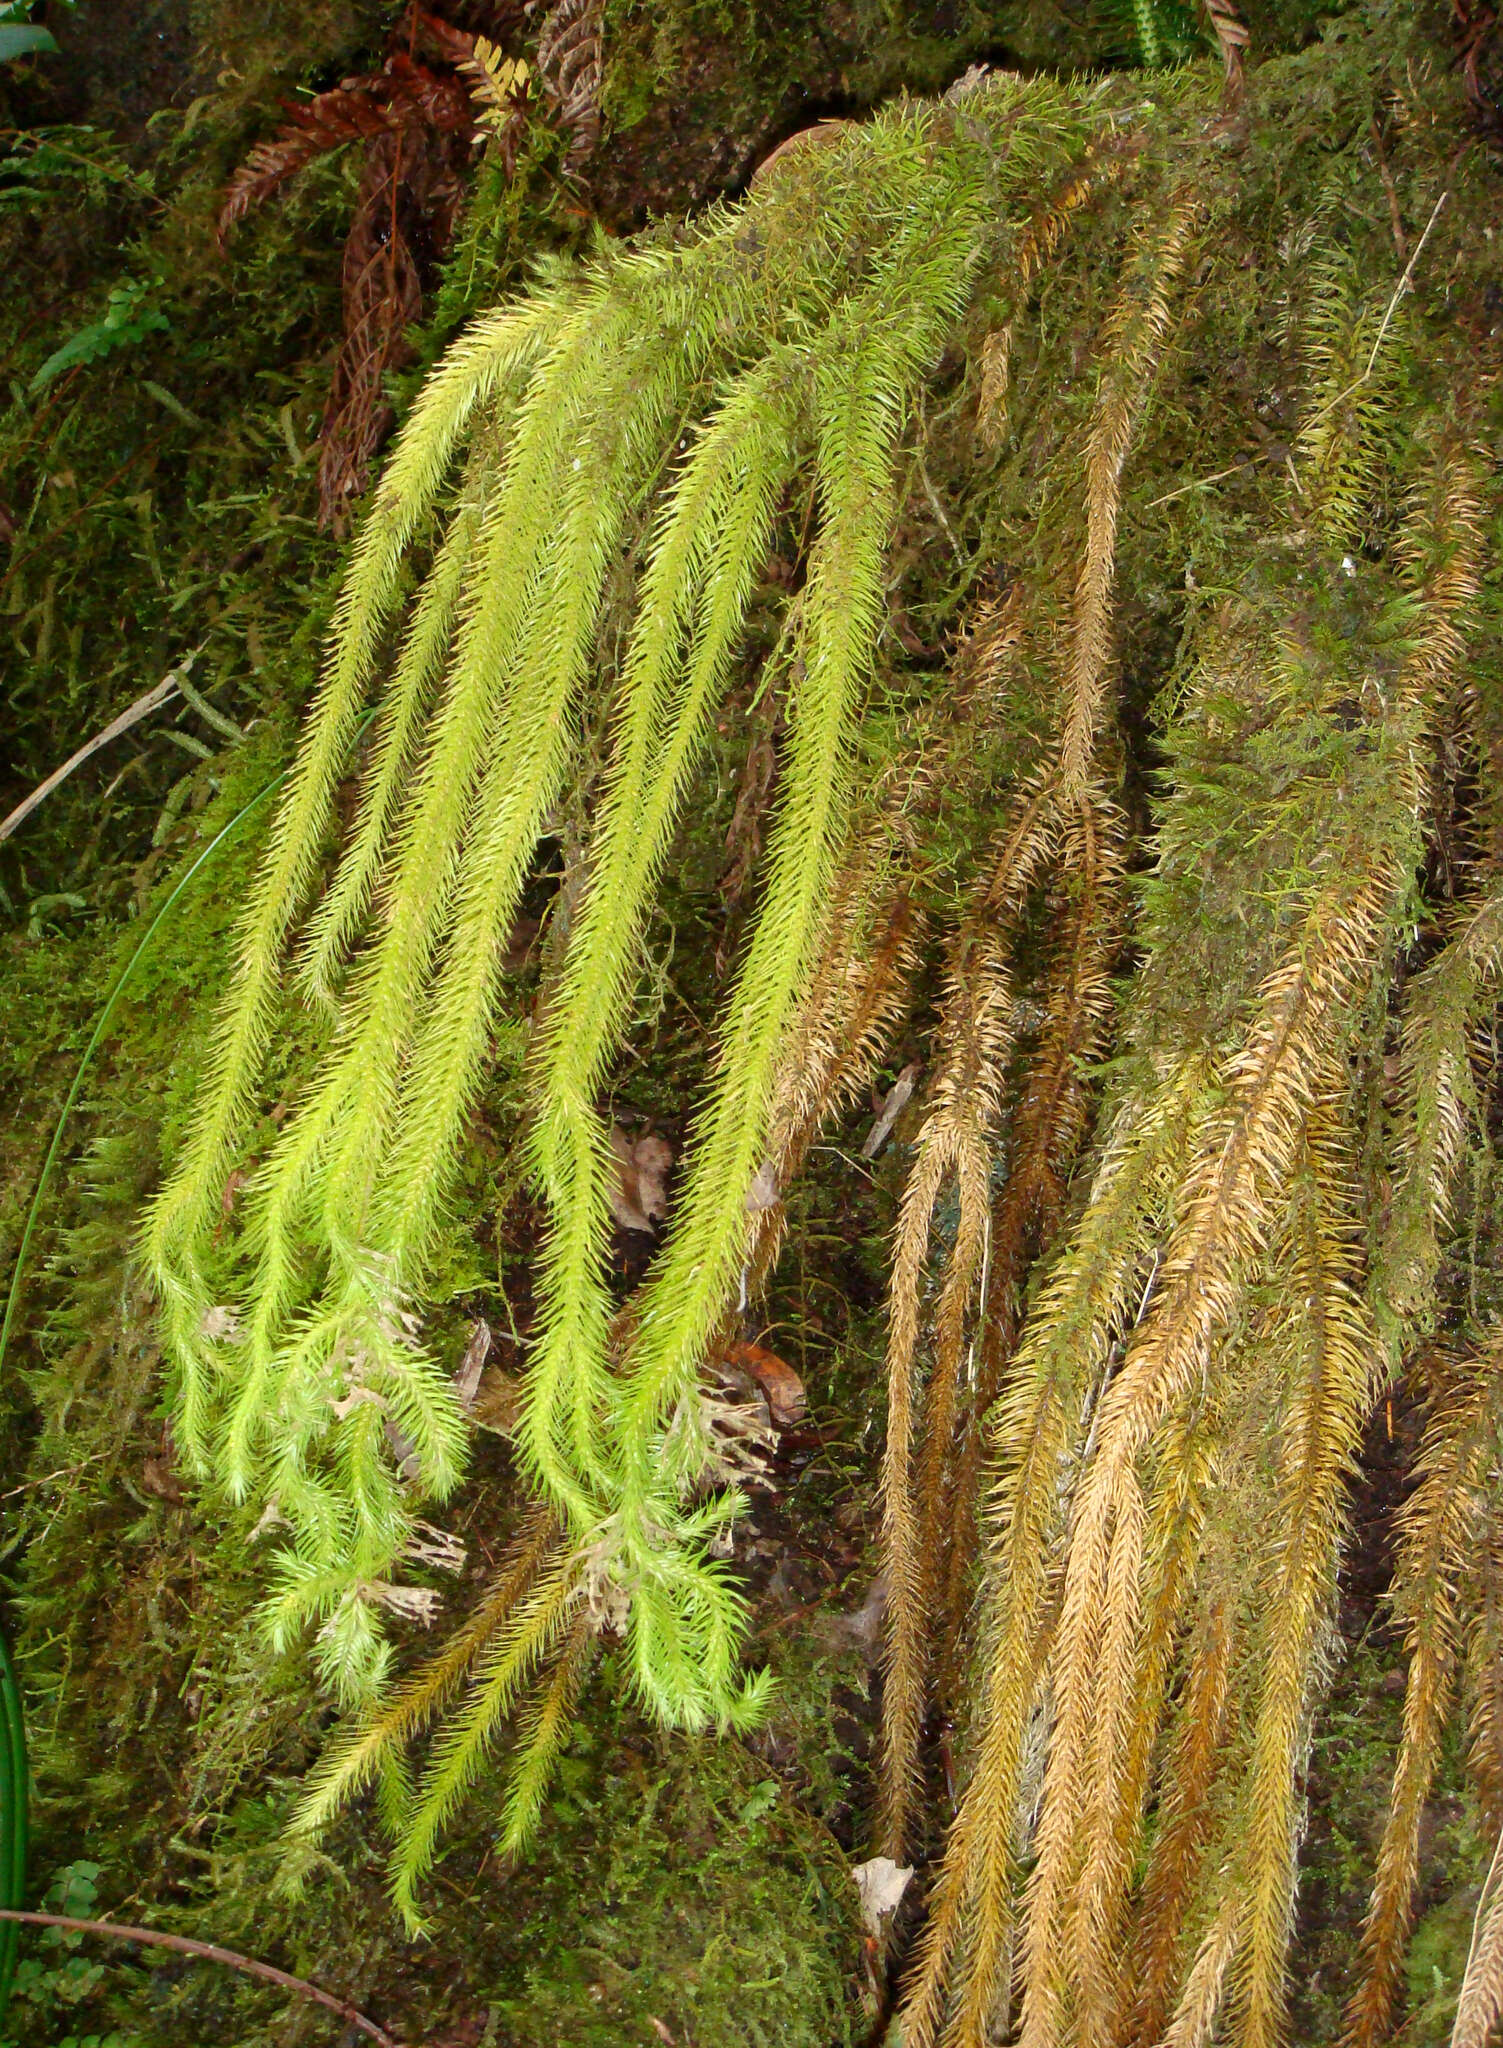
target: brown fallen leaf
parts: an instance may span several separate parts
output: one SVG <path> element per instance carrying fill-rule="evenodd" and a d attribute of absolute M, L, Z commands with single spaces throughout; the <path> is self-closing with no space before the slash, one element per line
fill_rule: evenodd
<path fill-rule="evenodd" d="M 493 1337 L 489 1324 L 483 1317 L 473 1323 L 469 1340 L 453 1381 L 456 1396 L 462 1408 L 468 1413 L 474 1409 L 484 1367 L 492 1347 Z"/>
<path fill-rule="evenodd" d="M 663 1138 L 650 1133 L 634 1139 L 619 1126 L 612 1126 L 611 1145 L 616 1171 L 611 1197 L 612 1214 L 620 1229 L 652 1234 L 669 1213 L 667 1178 L 673 1164 L 674 1152 Z"/>
<path fill-rule="evenodd" d="M 763 1347 L 748 1342 L 736 1341 L 724 1347 L 727 1361 L 743 1370 L 756 1384 L 766 1400 L 773 1426 L 781 1430 L 793 1428 L 806 1413 L 807 1399 L 803 1384 L 796 1372 L 779 1356 Z"/>
<path fill-rule="evenodd" d="M 869 1160 L 875 1158 L 914 1091 L 920 1070 L 917 1062 L 905 1066 L 884 1099 L 880 1112 L 861 1149 L 861 1158 Z"/>
<path fill-rule="evenodd" d="M 523 1389 L 520 1380 L 494 1367 L 487 1367 L 480 1376 L 476 1392 L 470 1408 L 470 1417 L 476 1426 L 504 1436 L 511 1435 L 520 1417 L 523 1400 Z"/>
<path fill-rule="evenodd" d="M 143 1461 L 141 1471 L 141 1485 L 146 1492 L 170 1504 L 176 1505 L 182 1503 L 183 1495 L 169 1452 L 159 1456 L 148 1455 Z"/>
<path fill-rule="evenodd" d="M 786 162 L 812 148 L 823 148 L 838 139 L 842 129 L 851 122 L 844 117 L 830 117 L 785 138 L 754 170 L 750 183 L 753 188 L 766 181 L 777 164 Z"/>

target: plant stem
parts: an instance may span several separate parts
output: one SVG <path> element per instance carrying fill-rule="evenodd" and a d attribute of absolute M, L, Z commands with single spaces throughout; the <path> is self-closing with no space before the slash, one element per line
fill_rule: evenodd
<path fill-rule="evenodd" d="M 310 1982 L 265 1963 L 213 1944 L 152 1929 L 61 1915 L 0 1909 L 0 1922 L 39 1926 L 162 1948 L 216 1962 L 291 1990 L 326 2007 L 383 2048 L 402 2048 L 399 2042 L 349 2002 Z"/>

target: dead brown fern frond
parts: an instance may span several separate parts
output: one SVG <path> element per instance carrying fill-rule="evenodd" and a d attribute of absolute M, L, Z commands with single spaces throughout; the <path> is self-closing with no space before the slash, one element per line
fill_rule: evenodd
<path fill-rule="evenodd" d="M 1494 884 L 1477 903 L 1461 905 L 1452 923 L 1452 936 L 1442 951 L 1409 986 L 1403 1016 L 1400 1057 L 1401 1101 L 1397 1132 L 1396 1189 L 1377 1255 L 1377 1289 L 1384 1308 L 1395 1326 L 1390 1342 L 1395 1350 L 1414 1335 L 1431 1300 L 1455 1176 L 1469 1130 L 1476 1127 L 1480 1112 L 1472 1075 L 1473 1035 L 1503 968 L 1503 893 Z"/>
<path fill-rule="evenodd" d="M 320 434 L 319 515 L 321 525 L 342 530 L 394 419 L 385 391 L 390 373 L 413 359 L 408 334 L 419 318 L 451 239 L 472 144 L 492 139 L 511 174 L 524 115 L 527 66 L 501 57 L 496 45 L 415 5 L 403 11 L 381 71 L 348 78 L 303 105 L 289 104 L 278 135 L 256 145 L 229 182 L 217 224 L 221 249 L 232 226 L 320 156 L 357 141 L 366 145 L 366 157 L 343 259 L 343 333 Z M 503 4 L 490 10 L 494 30 L 520 21 L 522 7 Z M 439 60 L 438 68 L 415 54 L 420 45 Z"/>
<path fill-rule="evenodd" d="M 222 247 L 231 227 L 317 158 L 356 140 L 371 141 L 407 127 L 421 126 L 430 118 L 418 89 L 417 67 L 404 67 L 402 74 L 380 74 L 350 79 L 305 104 L 286 107 L 287 121 L 274 137 L 256 144 L 228 183 L 216 230 Z M 459 117 L 449 125 L 469 124 L 467 97 L 461 91 Z"/>
<path fill-rule="evenodd" d="M 988 1283 L 976 1348 L 975 1385 L 957 1452 L 945 1526 L 929 1539 L 926 1552 L 943 1565 L 943 1596 L 939 1604 L 942 1677 L 951 1675 L 976 1554 L 976 1511 L 985 1418 L 995 1400 L 1017 1336 L 1023 1285 L 1032 1261 L 1049 1249 L 1064 1201 L 1069 1174 L 1090 1118 L 1088 1066 L 1103 1040 L 1111 1008 L 1110 970 L 1121 943 L 1123 823 L 1117 810 L 1096 794 L 1077 808 L 1064 834 L 1060 859 L 1063 929 L 1050 969 L 1045 1020 L 1030 1054 L 1026 1087 L 1008 1122 L 1008 1173 L 993 1205 L 988 1256 Z"/>
<path fill-rule="evenodd" d="M 1203 1050 L 1195 1047 L 1147 1098 L 1131 1094 L 1113 1115 L 1084 1214 L 1046 1282 L 991 1422 L 999 1471 L 990 1516 L 996 1529 L 978 1691 L 976 1756 L 952 1832 L 903 2007 L 904 2038 L 916 2048 L 980 2042 L 1005 1989 L 1010 1964 L 1020 1805 L 1025 1783 L 1028 1743 L 1053 1632 L 1055 1596 L 1067 1505 L 1067 1477 L 1082 1421 L 1140 1300 L 1152 1245 L 1191 1138 L 1211 1100 L 1213 1077 Z"/>
<path fill-rule="evenodd" d="M 1074 801 L 1087 785 L 1112 664 L 1111 610 L 1123 468 L 1173 322 L 1174 293 L 1190 254 L 1203 208 L 1198 197 L 1184 190 L 1172 200 L 1166 220 L 1142 229 L 1125 271 L 1121 291 L 1102 339 L 1100 385 L 1086 452 L 1086 540 L 1076 586 L 1069 652 L 1064 676 L 1066 703 L 1060 749 L 1061 800 Z"/>
<path fill-rule="evenodd" d="M 410 359 L 409 332 L 421 317 L 427 279 L 426 251 L 446 247 L 461 194 L 460 170 L 468 150 L 469 101 L 464 94 L 464 126 L 445 131 L 418 127 L 410 133 L 380 137 L 369 149 L 343 257 L 344 335 L 334 366 L 320 434 L 319 492 L 321 524 L 340 531 L 368 479 L 372 462 L 396 417 L 386 391 L 389 375 Z"/>
<path fill-rule="evenodd" d="M 1200 207 L 1183 193 L 1171 203 L 1167 222 L 1142 231 L 1105 332 L 1105 366 L 1085 453 L 1086 542 L 1075 593 L 1064 685 L 1065 708 L 1056 766 L 1024 793 L 1022 815 L 989 887 L 985 909 L 994 916 L 1013 890 L 1015 874 L 1029 881 L 1064 818 L 1077 818 L 1080 849 L 1097 846 L 1096 796 L 1089 790 L 1111 669 L 1111 602 L 1122 469 L 1169 330 L 1173 289 L 1186 261 Z M 944 1178 L 935 1155 L 919 1161 L 905 1206 L 893 1281 L 892 1339 L 889 1348 L 889 1436 L 883 1482 L 891 1651 L 884 1701 L 883 1837 L 889 1854 L 900 1856 L 918 1746 L 926 1601 L 917 1562 L 922 1531 L 909 1505 L 918 1288 L 930 1212 Z M 934 1446 L 920 1479 L 937 1534 L 939 1496 L 950 1464 L 961 1329 L 974 1274 L 958 1266 L 941 1296 L 947 1339 L 936 1356 Z M 1051 234 L 1057 240 L 1071 209 L 1066 206 Z"/>
<path fill-rule="evenodd" d="M 1272 2048 L 1283 2036 L 1286 1956 L 1293 1923 L 1296 1857 L 1303 1816 L 1302 1780 L 1314 1691 L 1320 1680 L 1333 1613 L 1336 1572 L 1344 1526 L 1344 1496 L 1376 1385 L 1379 1347 L 1362 1299 L 1346 1142 L 1329 1103 L 1321 1103 L 1309 1122 L 1305 1163 L 1295 1197 L 1283 1372 L 1295 1391 L 1282 1425 L 1273 1542 L 1265 1565 L 1269 1585 L 1258 1655 L 1259 1689 L 1234 1884 L 1242 1915 L 1233 1985 L 1239 2042 L 1250 2048 Z M 1326 1083 L 1339 1091 L 1345 1079 L 1338 1071 Z"/>
<path fill-rule="evenodd" d="M 1131 142 L 1109 154 L 1088 151 L 1085 159 L 1021 231 L 1012 254 L 1013 272 L 1011 286 L 1014 302 L 1019 304 L 1036 274 L 1055 256 L 1075 216 L 1103 188 L 1119 180 L 1137 153 Z M 1010 317 L 988 334 L 980 350 L 981 371 L 977 407 L 977 433 L 983 444 L 994 449 L 1002 444 L 1006 425 L 1014 321 Z"/>
<path fill-rule="evenodd" d="M 1478 1906 L 1451 2038 L 1451 2048 L 1486 2048 L 1503 2008 L 1503 1836 L 1500 1836 Z"/>
<path fill-rule="evenodd" d="M 1357 992 L 1396 885 L 1390 854 L 1336 885 L 1313 906 L 1301 937 L 1262 992 L 1257 1019 L 1227 1074 L 1227 1105 L 1203 1133 L 1177 1203 L 1180 1219 L 1168 1242 L 1156 1301 L 1117 1378 L 1103 1395 L 1094 1455 L 1083 1473 L 1072 1530 L 1055 1658 L 1056 1717 L 1029 1891 L 1025 1939 L 1024 2041 L 1030 2048 L 1059 2039 L 1067 1983 L 1096 1968 L 1096 1957 L 1064 1943 L 1076 1891 L 1094 1885 L 1114 1837 L 1083 1835 L 1084 1816 L 1118 1812 L 1118 1785 L 1133 1720 L 1143 1503 L 1136 1465 L 1155 1428 L 1210 1365 L 1212 1341 L 1232 1322 L 1249 1264 L 1270 1241 L 1302 1143 L 1312 1089 L 1340 1011 Z M 1098 1619 L 1109 1586 L 1114 1606 L 1105 1639 Z"/>
<path fill-rule="evenodd" d="M 1203 2048 L 1211 2040 L 1222 2002 L 1226 1978 L 1235 1953 L 1239 1924 L 1237 1902 L 1229 1895 L 1224 1898 L 1214 1920 L 1205 1933 L 1186 1979 L 1185 1987 L 1163 2039 L 1163 2048 Z"/>
<path fill-rule="evenodd" d="M 1202 0 L 1202 5 L 1224 64 L 1227 98 L 1234 100 L 1240 99 L 1245 83 L 1245 60 L 1250 37 L 1246 22 L 1233 0 Z"/>
<path fill-rule="evenodd" d="M 603 0 L 552 0 L 539 32 L 537 63 L 547 97 L 555 109 L 557 121 L 569 137 L 564 167 L 576 175 L 593 153 L 600 137 L 603 70 Z"/>
<path fill-rule="evenodd" d="M 1175 1205 L 1177 1212 L 1153 1309 L 1102 1403 L 1094 1444 L 1076 1499 L 1053 1665 L 1056 1709 L 1025 1924 L 1023 2044 L 1043 2048 L 1062 2037 L 1069 1996 L 1096 1972 L 1103 1917 L 1092 1901 L 1112 1896 L 1111 1864 L 1123 1826 L 1106 1827 L 1103 1816 L 1118 1814 L 1134 1712 L 1144 1508 L 1138 1465 L 1156 1430 L 1212 1367 L 1214 1347 L 1238 1311 L 1249 1276 L 1272 1242 L 1297 1163 L 1309 1141 L 1315 1079 L 1343 1040 L 1389 928 L 1405 901 L 1427 789 L 1423 734 L 1459 644 L 1459 617 L 1470 600 L 1464 472 L 1453 472 L 1453 486 L 1428 496 L 1411 523 L 1407 544 L 1419 626 L 1393 696 L 1387 745 L 1389 803 L 1371 805 L 1344 848 L 1331 847 L 1330 882 L 1312 899 L 1300 932 L 1261 991 L 1255 1020 L 1226 1074 L 1226 1106 L 1205 1128 Z M 1264 1965 L 1276 1915 L 1277 1883 L 1264 1869 L 1258 1917 L 1238 1935 L 1247 1970 L 1246 2024 L 1259 2039 L 1272 2022 Z M 1098 1619 L 1108 1587 L 1115 1605 L 1104 1634 Z"/>
<path fill-rule="evenodd" d="M 856 1100 L 874 1070 L 908 999 L 924 925 L 906 881 L 894 875 L 892 865 L 894 816 L 884 813 L 855 835 L 855 843 L 833 886 L 824 943 L 791 1033 L 771 1104 L 766 1157 L 747 1198 L 754 1222 L 747 1252 L 745 1286 L 748 1298 L 759 1293 L 777 1255 L 787 1220 L 782 1195 L 801 1169 L 812 1143 L 833 1116 Z"/>
<path fill-rule="evenodd" d="M 1485 1536 L 1474 1553 L 1470 1589 L 1474 1608 L 1466 1651 L 1464 1686 L 1470 1705 L 1467 1757 L 1469 1775 L 1478 1797 L 1484 1821 L 1490 1832 L 1503 1830 L 1503 1538 L 1498 1527 L 1496 1479 L 1492 1488 Z"/>
<path fill-rule="evenodd" d="M 1439 1754 L 1461 1647 L 1457 1589 L 1483 1539 L 1486 1520 L 1481 1478 L 1496 1448 L 1502 1356 L 1497 1343 L 1481 1359 L 1463 1364 L 1437 1359 L 1437 1396 L 1419 1463 L 1419 1482 L 1400 1514 L 1392 1603 L 1396 1619 L 1403 1623 L 1409 1660 L 1400 1746 L 1378 1859 L 1373 1895 L 1362 1936 L 1363 1973 L 1346 2015 L 1345 2048 L 1380 2048 L 1392 2035 L 1418 1868 L 1421 1824 Z"/>
<path fill-rule="evenodd" d="M 930 1577 L 921 1539 L 927 1517 L 923 1495 L 916 1494 L 913 1464 L 920 1410 L 917 1370 L 923 1285 L 934 1208 L 948 1179 L 955 1177 L 962 1215 L 940 1299 L 933 1389 L 938 1404 L 924 1422 L 936 1447 L 925 1461 L 932 1485 L 939 1486 L 953 1418 L 954 1389 L 967 1313 L 979 1268 L 987 1221 L 991 1139 L 1012 1031 L 1011 996 L 1003 950 L 1011 939 L 1021 899 L 1053 843 L 1038 802 L 1028 801 L 956 942 L 947 980 L 939 1069 L 903 1198 L 893 1258 L 887 1353 L 888 1419 L 882 1478 L 884 1571 L 887 1585 L 888 1652 L 883 1715 L 884 1734 L 881 1838 L 888 1854 L 901 1861 L 911 1800 L 916 1789 Z"/>
<path fill-rule="evenodd" d="M 1007 681 L 1011 678 L 1028 629 L 1025 594 L 1021 585 L 1015 585 L 982 601 L 973 612 L 960 639 L 950 667 L 958 710 L 962 718 L 982 720 L 989 718 Z"/>
<path fill-rule="evenodd" d="M 1130 1968 L 1126 1979 L 1133 2000 L 1122 2033 L 1132 2048 L 1154 2048 L 1164 2036 L 1174 1989 L 1181 1977 L 1183 1930 L 1214 1819 L 1208 1797 L 1222 1761 L 1227 1732 L 1230 1672 L 1238 1641 L 1237 1604 L 1220 1588 L 1207 1603 L 1197 1629 L 1164 1776 L 1164 1800 L 1143 1883 Z"/>

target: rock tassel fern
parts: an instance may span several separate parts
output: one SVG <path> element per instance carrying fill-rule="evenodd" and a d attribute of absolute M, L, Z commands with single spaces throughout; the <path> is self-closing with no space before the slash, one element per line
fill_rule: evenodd
<path fill-rule="evenodd" d="M 1375 6 L 1317 55 L 1252 72 L 1232 113 L 1213 68 L 1074 86 L 996 75 L 785 151 L 742 204 L 556 274 L 466 335 L 418 400 L 353 553 L 325 678 L 265 860 L 197 1121 L 145 1233 L 179 1388 L 179 1442 L 205 1475 L 286 1525 L 268 1614 L 280 1639 L 313 1624 L 323 1676 L 351 1712 L 307 1784 L 305 1832 L 375 1785 L 409 1919 L 446 1825 L 505 1719 L 518 1722 L 504 1846 L 525 1841 L 598 1634 L 620 1631 L 637 1694 L 668 1725 L 745 1724 L 767 1688 L 740 1670 L 741 1596 L 711 1549 L 739 1506 L 704 1367 L 777 1256 L 784 1193 L 824 1121 L 864 1085 L 897 1018 L 939 990 L 924 1107 L 892 1253 L 882 1494 L 889 1609 L 879 1847 L 899 1858 L 937 1846 L 927 1728 L 936 1704 L 965 1726 L 964 1773 L 901 1998 L 905 2048 L 1283 2040 L 1305 1758 L 1329 1658 L 1350 1480 L 1371 1404 L 1443 1316 L 1466 1328 L 1429 1369 L 1433 1415 L 1395 1585 L 1413 1661 L 1395 1794 L 1350 2022 L 1352 2048 L 1388 2037 L 1417 1868 L 1418 1829 L 1449 1705 L 1466 1696 L 1489 1821 L 1499 1826 L 1496 1289 L 1453 1302 L 1456 1230 L 1491 1231 L 1458 1175 L 1488 1149 L 1476 1057 L 1503 959 L 1481 763 L 1498 757 L 1488 663 L 1472 673 L 1497 506 L 1475 447 L 1490 387 L 1439 367 L 1384 236 L 1354 254 L 1352 222 L 1388 218 L 1355 145 L 1289 141 L 1287 184 L 1243 202 L 1237 119 L 1266 135 L 1318 87 L 1332 135 L 1377 91 Z M 772 670 L 787 714 L 771 833 L 665 1244 L 625 1310 L 606 1286 L 611 1147 L 601 1106 L 625 1043 L 658 889 L 728 695 L 744 672 L 753 600 L 775 546 L 798 562 Z M 526 1068 L 525 1161 L 547 1210 L 518 1444 L 537 1507 L 490 1591 L 429 1662 L 394 1679 L 382 1618 L 432 1601 L 402 1581 L 419 1511 L 458 1484 L 467 1428 L 419 1322 L 467 1112 L 495 1059 Z M 879 711 L 896 532 L 920 502 L 954 561 L 964 626 L 949 674 L 896 736 Z M 586 772 L 591 823 L 534 1029 L 505 1016 L 500 963 L 537 846 Z M 328 1013 L 327 1052 L 255 1173 L 239 1232 L 221 1236 L 223 1185 L 249 1143 L 286 978 Z M 1150 707 L 1119 646 L 1125 551 L 1185 581 L 1182 633 Z M 1269 351 L 1289 400 L 1288 439 L 1247 456 L 1217 386 L 1215 348 Z M 317 902 L 338 773 L 369 690 L 385 674 L 356 816 Z M 1464 2010 L 1477 2040 L 1497 2000 L 1503 1918 L 1490 1890 Z M 1405 130 L 1437 226 L 1442 86 Z M 1466 845 L 1458 904 L 1428 900 L 1440 814 Z M 1123 698 L 1156 734 L 1148 797 Z"/>
<path fill-rule="evenodd" d="M 181 1385 L 180 1441 L 238 1499 L 267 1501 L 289 1528 L 271 1612 L 279 1638 L 315 1620 L 322 1672 L 346 1702 L 372 1698 L 388 1668 L 379 1610 L 404 1605 L 398 1574 L 418 1497 L 444 1498 L 463 1466 L 463 1423 L 451 1393 L 415 1338 L 414 1319 L 463 1120 L 499 1029 L 497 955 L 552 808 L 581 759 L 606 574 L 633 530 L 642 562 L 632 623 L 614 690 L 609 752 L 585 898 L 533 1062 L 532 1163 L 552 1213 L 521 1443 L 528 1466 L 573 1538 L 568 1600 L 629 1601 L 632 1677 L 665 1720 L 690 1727 L 755 1711 L 761 1687 L 738 1676 L 739 1598 L 702 1550 L 735 1501 L 703 1486 L 716 1467 L 695 1394 L 706 1341 L 737 1294 L 784 1039 L 814 969 L 855 789 L 854 750 L 879 622 L 898 444 L 910 404 L 984 265 L 1000 262 L 1012 229 L 1009 198 L 1070 161 L 1086 130 L 1059 87 L 1003 81 L 969 111 L 903 109 L 780 177 L 746 211 L 714 213 L 683 247 L 620 252 L 478 326 L 440 369 L 413 414 L 355 551 L 325 680 L 243 933 L 239 974 L 194 1132 L 145 1240 Z M 609 1135 L 594 1102 L 629 1017 L 643 917 L 739 642 L 748 596 L 785 493 L 812 492 L 815 522 L 791 642 L 788 759 L 760 911 L 723 1022 L 714 1089 L 698 1124 L 675 1230 L 621 1344 L 604 1287 Z M 320 857 L 337 766 L 389 632 L 408 550 L 430 520 L 462 446 L 469 448 L 447 532 L 400 644 L 349 847 L 300 944 L 298 972 L 337 1011 L 328 1059 L 255 1178 L 237 1277 L 213 1270 L 211 1245 L 224 1184 L 254 1100 L 285 950 Z M 386 1440 L 390 1420 L 412 1446 L 418 1481 L 404 1486 Z M 559 1616 L 538 1605 L 534 1653 Z"/>

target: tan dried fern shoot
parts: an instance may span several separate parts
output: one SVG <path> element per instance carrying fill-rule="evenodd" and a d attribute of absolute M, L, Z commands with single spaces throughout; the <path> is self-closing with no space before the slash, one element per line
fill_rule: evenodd
<path fill-rule="evenodd" d="M 1058 862 L 1081 892 L 1076 955 L 1064 968 L 1065 985 L 1090 1000 L 1091 952 L 1099 954 L 1118 829 L 1092 776 L 1112 666 L 1110 613 L 1122 471 L 1172 320 L 1173 296 L 1191 245 L 1199 204 L 1184 193 L 1173 196 L 1165 219 L 1141 222 L 1102 341 L 1100 386 L 1084 448 L 1085 539 L 1060 682 L 1061 711 L 1056 757 L 1022 792 L 952 949 L 940 1030 L 940 1058 L 896 1237 L 889 1313 L 887 1442 L 882 1479 L 884 1554 L 889 1642 L 884 1693 L 883 1809 L 880 1832 L 886 1854 L 902 1861 L 918 1779 L 927 1637 L 945 1597 L 942 1540 L 947 1494 L 959 1500 L 972 1482 L 958 1463 L 959 1389 L 970 1314 L 991 1229 L 990 1156 L 1013 1031 L 1008 961 L 1030 892 Z M 960 1193 L 960 1216 L 934 1314 L 933 1357 L 923 1401 L 922 1447 L 916 1455 L 921 1297 L 934 1207 L 951 1177 Z M 1025 239 L 1025 279 L 1091 187 L 1083 175 Z M 1042 1063 L 1060 1056 L 1061 1038 L 1042 1048 Z"/>
<path fill-rule="evenodd" d="M 1327 1225 L 1316 1226 L 1298 1296 L 1318 1318 L 1310 1337 L 1335 1406 L 1300 1470 L 1279 1526 L 1313 1545 L 1305 1565 L 1286 1549 L 1264 1605 L 1268 1637 L 1252 1687 L 1256 1704 L 1224 1866 L 1210 1889 L 1197 1885 L 1195 1946 L 1187 1960 L 1181 1929 L 1201 1851 L 1194 1812 L 1170 1820 L 1145 1909 L 1160 1931 L 1129 1936 L 1132 1876 L 1173 1633 L 1175 1599 L 1151 1593 L 1162 1545 L 1154 1533 L 1174 1417 L 1216 1385 L 1242 1305 L 1278 1255 L 1308 1162 L 1348 1143 L 1321 1135 L 1341 1113 L 1331 1054 L 1350 1034 L 1408 899 L 1428 797 L 1425 746 L 1454 670 L 1476 579 L 1477 500 L 1465 458 L 1446 450 L 1421 485 L 1394 553 L 1413 622 L 1402 671 L 1386 700 L 1377 784 L 1321 864 L 1325 872 L 1258 994 L 1239 1050 L 1197 1085 L 1193 1044 L 1166 1067 L 1162 1048 L 1148 1098 L 1130 1095 L 1119 1114 L 1139 1143 L 1157 1126 L 1179 1137 L 1153 1207 L 1116 1217 L 1121 1156 L 1109 1135 L 1082 1224 L 1035 1312 L 995 1426 L 1001 1467 L 988 1672 L 978 1707 L 973 1772 L 949 1844 L 904 2014 L 905 2041 L 979 2048 L 1008 1998 L 1016 1904 L 1022 1901 L 1016 1960 L 1022 2043 L 1112 2042 L 1126 2011 L 1147 2038 L 1166 2021 L 1173 2040 L 1204 2039 L 1226 2001 L 1237 2040 L 1269 2044 L 1279 2037 L 1299 1814 L 1296 1785 L 1341 1525 L 1341 1488 L 1372 1385 L 1378 1343 L 1356 1308 L 1360 1278 L 1351 1249 L 1319 1251 Z M 1325 444 L 1321 518 L 1327 549 L 1348 533 L 1373 459 L 1368 449 Z M 1047 1711 L 1047 1760 L 1025 1884 L 1013 1877 L 1030 1728 Z M 1052 1374 L 1027 1398 L 1034 1358 L 1045 1361 L 1062 1310 L 1083 1283 L 1087 1323 L 1070 1330 L 1073 1398 L 1063 1413 Z M 1214 1666 L 1195 1686 L 1208 1727 L 1180 1726 L 1199 1775 L 1231 1768 L 1215 1756 L 1228 1699 Z M 1275 634 L 1291 708 L 1317 684 L 1308 652 Z M 1116 1350 L 1131 1280 L 1161 1230 L 1135 1332 Z M 1103 1275 L 1093 1243 L 1110 1220 L 1112 1259 Z M 1345 1170 L 1322 1167 L 1315 1183 L 1337 1189 Z M 1346 431 L 1369 436 L 1376 416 L 1366 411 Z M 1342 1215 L 1347 1199 L 1327 1192 L 1322 1208 Z M 1128 1957 L 1142 1980 L 1118 1977 Z"/>

